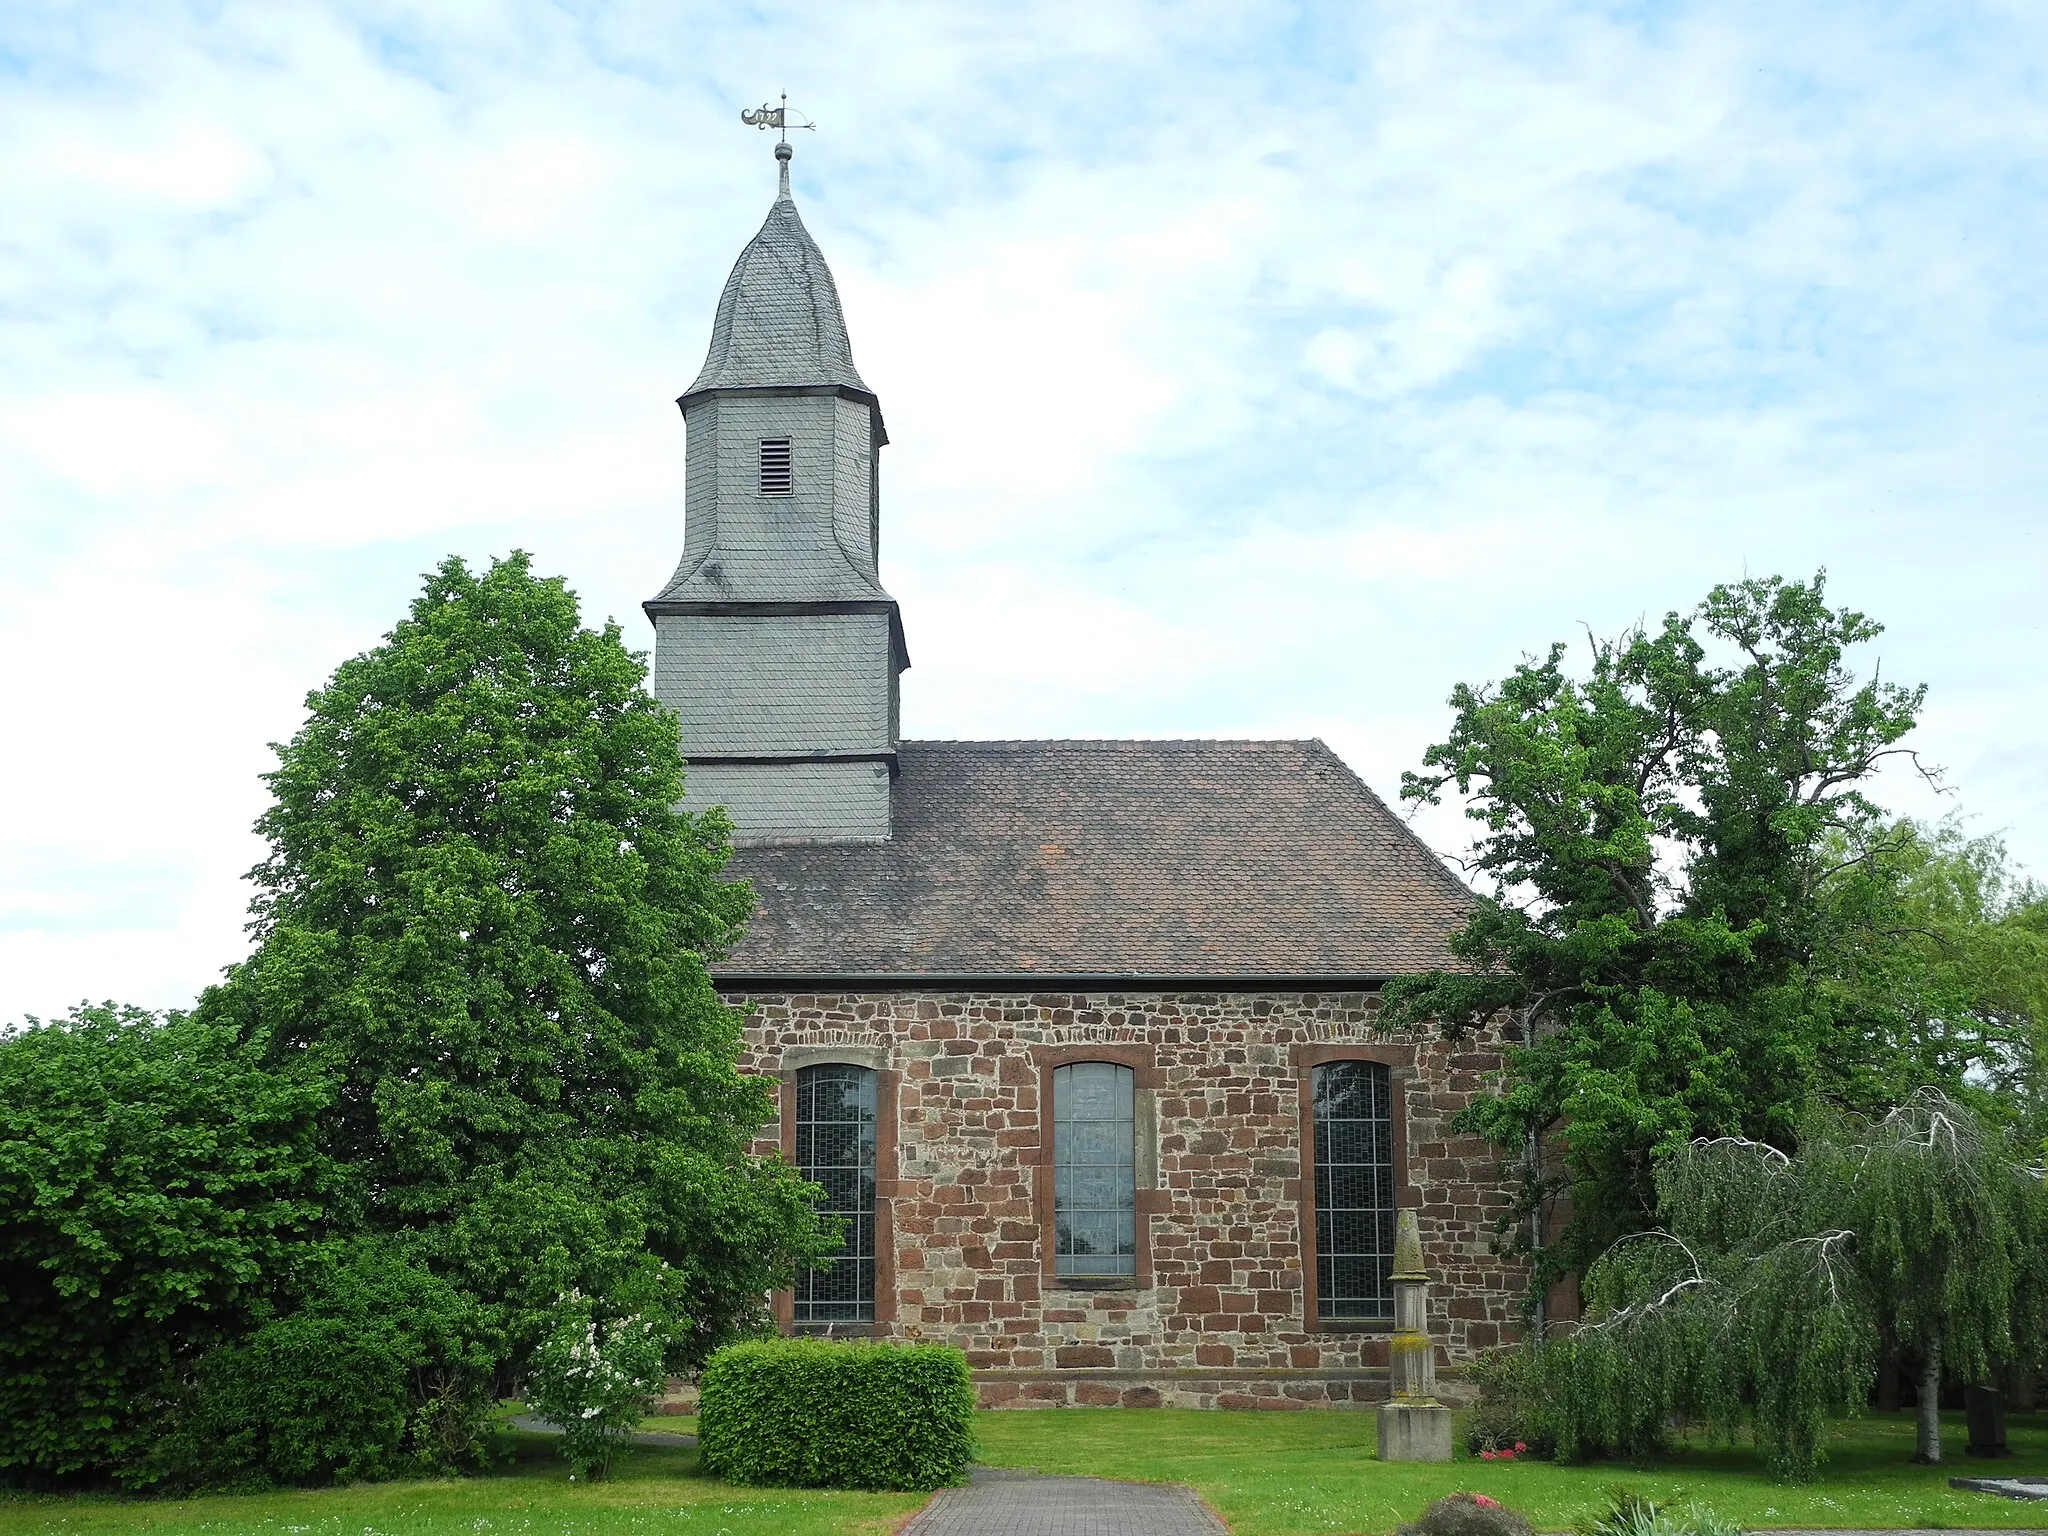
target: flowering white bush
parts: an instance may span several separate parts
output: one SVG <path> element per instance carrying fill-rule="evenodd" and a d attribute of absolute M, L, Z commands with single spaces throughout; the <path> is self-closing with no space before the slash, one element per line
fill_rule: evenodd
<path fill-rule="evenodd" d="M 562 1430 L 562 1450 L 576 1476 L 601 1477 L 618 1451 L 624 1446 L 664 1384 L 664 1339 L 653 1324 L 638 1315 L 602 1320 L 593 1304 L 573 1291 L 561 1300 L 557 1327 L 535 1352 L 528 1369 L 526 1401 L 531 1413 Z"/>

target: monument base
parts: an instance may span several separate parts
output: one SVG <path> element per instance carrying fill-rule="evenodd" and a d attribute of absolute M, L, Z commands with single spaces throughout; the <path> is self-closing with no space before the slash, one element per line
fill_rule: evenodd
<path fill-rule="evenodd" d="M 1396 1400 L 1383 1403 L 1378 1410 L 1378 1436 L 1377 1459 L 1384 1461 L 1445 1462 L 1452 1460 L 1453 1448 L 1452 1414 L 1449 1408 L 1432 1400 Z"/>

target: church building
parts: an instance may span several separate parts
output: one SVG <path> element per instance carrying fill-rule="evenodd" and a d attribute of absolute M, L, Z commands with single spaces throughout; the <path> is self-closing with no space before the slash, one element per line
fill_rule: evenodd
<path fill-rule="evenodd" d="M 679 401 L 687 428 L 685 548 L 673 578 L 644 606 L 656 629 L 653 692 L 680 717 L 690 807 L 725 806 L 737 828 L 731 874 L 751 881 L 759 908 L 740 946 L 713 966 L 721 993 L 750 1009 L 745 1068 L 780 1080 L 780 1147 L 847 1221 L 843 1253 L 775 1301 L 786 1331 L 951 1342 L 966 1351 L 984 1405 L 1297 1407 L 1374 1402 L 1386 1396 L 1395 1211 L 1415 1208 L 1433 1284 L 1433 1331 L 1448 1366 L 1507 1335 L 1525 1280 L 1489 1248 L 1505 1197 L 1494 1151 L 1449 1124 L 1499 1065 L 1499 1041 L 1374 1032 L 1376 992 L 1389 977 L 1449 963 L 1446 939 L 1470 909 L 1469 892 L 1320 740 L 903 740 L 898 723 L 907 627 L 880 574 L 882 406 L 856 368 L 833 277 L 792 202 L 786 142 L 777 199 L 724 285 L 703 369 Z"/>

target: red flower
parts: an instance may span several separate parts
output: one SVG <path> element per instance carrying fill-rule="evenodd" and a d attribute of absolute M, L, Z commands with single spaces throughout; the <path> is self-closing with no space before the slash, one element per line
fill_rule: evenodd
<path fill-rule="evenodd" d="M 1514 1452 L 1521 1453 L 1526 1451 L 1527 1447 L 1525 1443 L 1518 1441 L 1514 1447 Z"/>
<path fill-rule="evenodd" d="M 1472 1496 L 1476 1505 L 1486 1508 L 1501 1508 L 1499 1502 L 1483 1494 L 1476 1494 Z"/>

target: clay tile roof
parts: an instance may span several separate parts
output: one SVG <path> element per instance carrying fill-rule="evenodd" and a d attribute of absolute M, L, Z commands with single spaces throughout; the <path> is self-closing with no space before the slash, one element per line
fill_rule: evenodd
<path fill-rule="evenodd" d="M 751 880 L 760 905 L 744 941 L 714 972 L 731 986 L 777 979 L 1117 977 L 1202 980 L 1370 978 L 1451 964 L 1445 937 L 1466 917 L 1474 898 L 1321 741 L 1069 741 L 901 742 L 892 841 L 872 844 L 787 843 L 748 847 L 736 853 L 728 873 Z"/>

